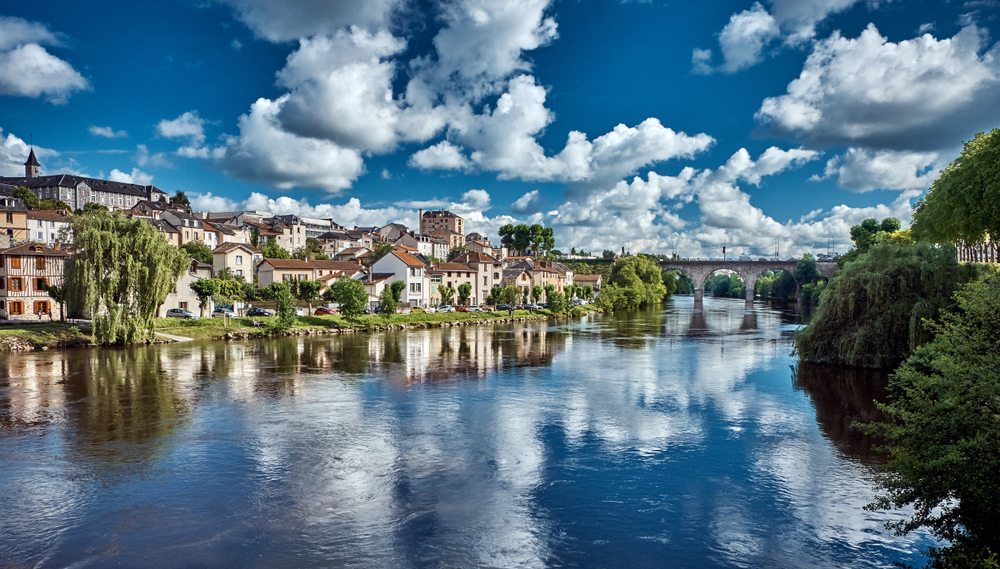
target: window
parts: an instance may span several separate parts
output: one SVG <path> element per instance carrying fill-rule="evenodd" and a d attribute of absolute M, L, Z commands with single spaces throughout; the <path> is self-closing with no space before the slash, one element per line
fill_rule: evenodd
<path fill-rule="evenodd" d="M 13 301 L 9 303 L 9 314 L 13 316 L 14 315 L 23 315 L 23 303 L 20 301 Z"/>
<path fill-rule="evenodd" d="M 0 279 L 0 290 L 4 289 L 5 287 L 5 278 L 4 280 L 1 276 Z"/>
<path fill-rule="evenodd" d="M 9 212 L 5 214 L 5 218 L 6 223 L 11 224 L 13 223 L 13 214 Z"/>
<path fill-rule="evenodd" d="M 243 265 L 243 256 L 241 255 L 237 255 L 235 259 L 235 264 L 238 265 Z"/>
<path fill-rule="evenodd" d="M 42 220 L 38 220 L 37 223 L 37 227 L 42 228 L 40 227 L 44 227 L 43 221 Z"/>
<path fill-rule="evenodd" d="M 183 302 L 179 302 L 179 308 L 182 309 L 187 309 L 188 307 L 188 302 L 187 302 L 181 301 Z"/>
<path fill-rule="evenodd" d="M 244 272 L 242 269 L 238 269 L 235 273 L 237 276 L 242 277 L 244 276 Z"/>
<path fill-rule="evenodd" d="M 283 274 L 282 276 L 282 280 L 286 282 L 290 282 L 292 280 L 292 276 L 288 274 Z"/>
<path fill-rule="evenodd" d="M 410 292 L 413 293 L 420 293 L 421 291 L 421 284 L 419 283 L 411 283 L 410 286 Z"/>
<path fill-rule="evenodd" d="M 46 315 L 50 314 L 50 303 L 47 301 L 34 301 L 34 314 L 39 315 Z"/>
<path fill-rule="evenodd" d="M 42 241 L 44 241 L 44 232 L 40 231 L 38 231 L 37 234 L 37 240 Z"/>
<path fill-rule="evenodd" d="M 15 256 L 10 258 L 10 269 L 20 269 L 21 267 L 21 258 L 17 256 Z"/>
<path fill-rule="evenodd" d="M 46 267 L 46 258 L 43 256 L 35 256 L 35 268 L 39 270 L 44 270 Z"/>
<path fill-rule="evenodd" d="M 48 285 L 46 278 L 35 278 L 35 291 L 45 291 Z"/>

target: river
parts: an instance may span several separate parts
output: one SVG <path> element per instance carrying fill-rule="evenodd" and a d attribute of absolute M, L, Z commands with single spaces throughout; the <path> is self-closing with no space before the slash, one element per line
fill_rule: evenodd
<path fill-rule="evenodd" d="M 884 377 L 811 367 L 796 370 L 791 337 L 797 328 L 796 315 L 762 305 L 746 316 L 742 300 L 706 299 L 702 311 L 694 311 L 690 297 L 675 297 L 664 310 L 556 324 L 536 323 L 236 342 L 200 342 L 116 350 L 79 350 L 0 355 L 0 567 L 891 567 L 895 561 L 923 565 L 927 535 L 895 536 L 882 525 L 897 516 L 862 509 L 874 496 L 878 457 L 850 424 L 856 418 L 873 418 Z"/>

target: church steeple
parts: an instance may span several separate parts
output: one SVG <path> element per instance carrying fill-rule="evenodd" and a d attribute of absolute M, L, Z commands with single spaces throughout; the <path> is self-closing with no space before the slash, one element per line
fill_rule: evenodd
<path fill-rule="evenodd" d="M 27 160 L 24 164 L 25 168 L 25 178 L 34 178 L 40 176 L 40 165 L 36 158 L 33 148 L 31 148 Z"/>

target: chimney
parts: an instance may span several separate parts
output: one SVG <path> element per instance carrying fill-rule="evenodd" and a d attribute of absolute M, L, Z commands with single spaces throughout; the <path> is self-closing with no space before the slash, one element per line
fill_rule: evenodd
<path fill-rule="evenodd" d="M 418 210 L 418 233 L 423 234 L 424 234 L 423 229 L 423 212 L 422 208 Z"/>

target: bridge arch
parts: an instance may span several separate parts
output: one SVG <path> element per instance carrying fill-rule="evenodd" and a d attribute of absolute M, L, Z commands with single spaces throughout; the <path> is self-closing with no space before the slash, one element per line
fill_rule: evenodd
<path fill-rule="evenodd" d="M 740 276 L 746 286 L 745 297 L 746 307 L 751 309 L 753 305 L 756 282 L 760 275 L 769 270 L 783 270 L 794 276 L 794 270 L 798 259 L 782 260 L 711 260 L 707 259 L 695 260 L 666 259 L 661 261 L 661 271 L 667 271 L 672 270 L 688 274 L 696 284 L 694 294 L 696 307 L 703 304 L 704 285 L 709 275 L 720 270 L 727 270 Z M 820 274 L 828 278 L 834 274 L 837 268 L 836 263 L 825 263 L 817 263 L 817 268 Z"/>

